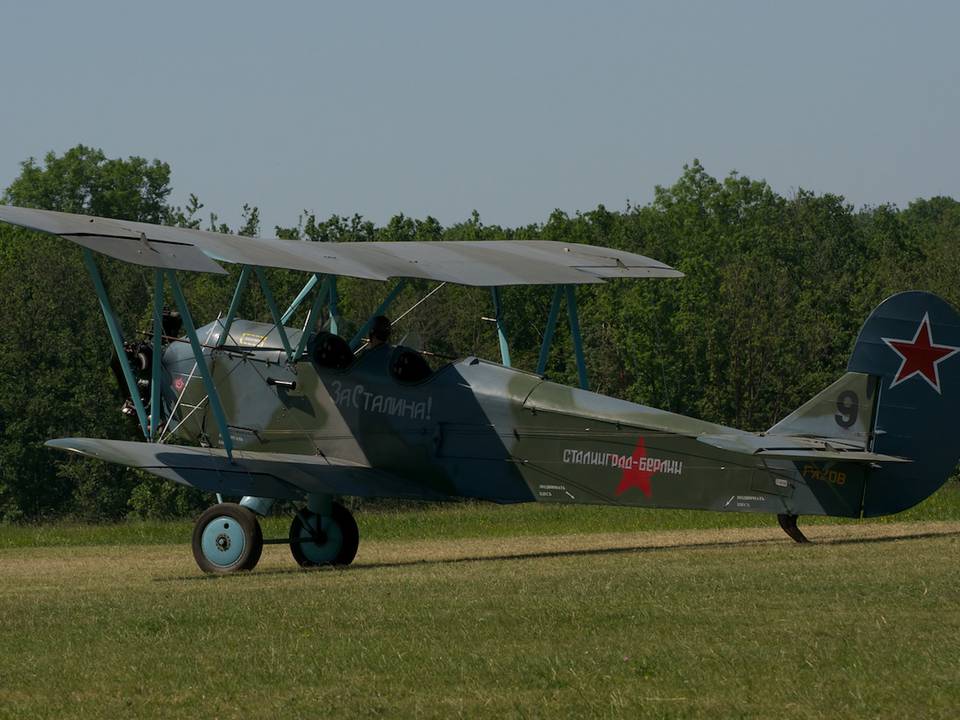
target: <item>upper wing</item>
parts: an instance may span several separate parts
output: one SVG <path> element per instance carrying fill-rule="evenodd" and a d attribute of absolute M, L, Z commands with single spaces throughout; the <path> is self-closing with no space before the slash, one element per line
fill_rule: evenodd
<path fill-rule="evenodd" d="M 362 497 L 396 497 L 414 499 L 441 500 L 449 498 L 421 484 L 414 484 L 372 467 L 334 458 L 305 455 L 234 451 L 232 463 L 223 449 L 191 447 L 152 443 L 86 438 L 65 438 L 47 441 L 46 446 L 140 469 L 155 475 L 204 490 L 230 496 L 248 495 L 281 499 L 299 500 L 309 493 L 348 495 Z"/>
<path fill-rule="evenodd" d="M 683 277 L 682 273 L 658 261 L 637 254 L 597 246 L 547 241 L 505 241 L 322 243 L 250 238 L 198 230 L 0 205 L 0 221 L 57 235 L 102 254 L 127 262 L 158 268 L 219 273 L 226 273 L 216 261 L 380 280 L 391 278 L 419 278 L 476 286 L 500 286 L 534 284 L 575 284 L 598 283 L 611 278 Z"/>

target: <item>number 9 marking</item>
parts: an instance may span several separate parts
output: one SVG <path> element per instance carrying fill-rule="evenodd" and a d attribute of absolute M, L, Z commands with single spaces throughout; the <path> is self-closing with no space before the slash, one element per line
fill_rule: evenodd
<path fill-rule="evenodd" d="M 851 390 L 845 390 L 837 397 L 836 406 L 838 412 L 835 416 L 836 423 L 841 427 L 846 429 L 851 427 L 856 423 L 859 411 L 859 399 L 856 393 Z"/>

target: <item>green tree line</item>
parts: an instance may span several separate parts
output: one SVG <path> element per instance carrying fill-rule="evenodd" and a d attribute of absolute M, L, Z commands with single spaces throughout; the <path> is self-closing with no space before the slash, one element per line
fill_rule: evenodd
<path fill-rule="evenodd" d="M 171 205 L 170 165 L 137 157 L 110 159 L 100 150 L 80 145 L 62 154 L 27 160 L 1 199 L 7 204 L 312 242 L 329 242 L 541 239 L 606 245 L 654 257 L 686 273 L 684 280 L 617 281 L 578 288 L 578 301 L 591 390 L 750 430 L 763 430 L 842 374 L 861 322 L 884 297 L 905 289 L 931 290 L 960 306 L 960 203 L 949 197 L 920 198 L 902 209 L 890 204 L 856 209 L 839 195 L 799 191 L 786 198 L 764 182 L 733 173 L 720 180 L 694 160 L 671 186 L 657 186 L 652 203 L 612 211 L 602 206 L 572 215 L 557 210 L 541 223 L 512 228 L 484 224 L 478 214 L 446 228 L 434 218 L 393 217 L 382 227 L 360 216 L 319 218 L 309 211 L 263 234 L 256 205 L 244 205 L 241 227 L 230 228 L 191 194 L 185 207 Z M 137 427 L 118 412 L 122 398 L 108 367 L 113 349 L 77 247 L 56 238 L 1 225 L 0 242 L 0 521 L 30 521 L 61 517 L 102 521 L 129 516 L 174 516 L 192 513 L 209 499 L 128 469 L 54 453 L 42 447 L 45 439 L 71 435 L 137 439 Z M 442 356 L 500 357 L 489 294 L 486 290 L 447 285 L 423 303 L 396 327 L 397 336 L 417 337 L 424 348 Z M 505 321 L 515 366 L 534 369 L 553 289 L 519 287 L 504 289 Z M 101 258 L 107 289 L 127 336 L 149 327 L 150 272 Z M 183 281 L 197 323 L 209 322 L 227 307 L 240 269 L 230 266 L 231 276 L 184 275 Z M 383 284 L 345 278 L 338 282 L 343 335 L 354 331 L 387 291 Z M 546 374 L 555 381 L 577 384 L 570 333 L 560 324 Z M 301 272 L 269 271 L 279 301 L 292 299 L 306 278 Z M 265 300 L 251 284 L 240 311 L 244 318 L 268 319 Z M 394 306 L 398 313 L 424 297 L 435 284 L 411 281 Z"/>

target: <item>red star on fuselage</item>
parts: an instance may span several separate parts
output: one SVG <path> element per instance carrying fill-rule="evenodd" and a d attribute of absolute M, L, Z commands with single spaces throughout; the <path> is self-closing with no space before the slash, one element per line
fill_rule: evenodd
<path fill-rule="evenodd" d="M 644 440 L 641 436 L 637 441 L 634 452 L 631 459 L 631 465 L 629 469 L 624 469 L 621 477 L 621 481 L 615 491 L 615 495 L 619 496 L 631 487 L 638 487 L 647 498 L 651 497 L 652 491 L 650 482 L 654 472 L 647 470 L 640 470 L 638 466 L 637 460 L 646 457 L 645 444 Z"/>
<path fill-rule="evenodd" d="M 915 376 L 919 376 L 928 382 L 934 390 L 941 394 L 939 371 L 939 364 L 959 351 L 960 347 L 933 344 L 928 314 L 925 314 L 912 340 L 885 338 L 881 339 L 901 357 L 901 364 L 890 386 L 891 388 Z"/>

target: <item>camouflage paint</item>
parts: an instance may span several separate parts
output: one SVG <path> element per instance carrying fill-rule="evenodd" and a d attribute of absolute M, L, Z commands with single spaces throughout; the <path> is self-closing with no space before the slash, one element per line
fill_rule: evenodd
<path fill-rule="evenodd" d="M 942 483 L 957 460 L 954 445 L 939 451 L 935 472 L 922 462 L 893 462 L 901 456 L 917 460 L 919 448 L 903 444 L 910 430 L 896 421 L 900 409 L 922 401 L 940 408 L 960 387 L 944 379 L 942 395 L 919 378 L 896 380 L 900 358 L 879 341 L 884 337 L 911 339 L 924 313 L 930 313 L 935 341 L 960 346 L 960 323 L 948 305 L 924 293 L 883 304 L 863 328 L 848 374 L 765 433 L 750 433 L 546 381 L 542 376 L 470 357 L 448 365 L 417 384 L 400 382 L 389 372 L 392 349 L 384 346 L 365 353 L 346 371 L 320 367 L 306 359 L 287 365 L 272 326 L 236 320 L 231 335 L 242 342 L 206 352 L 238 450 L 331 458 L 375 469 L 382 479 L 357 485 L 358 496 L 469 497 L 504 503 L 527 501 L 606 504 L 656 508 L 694 508 L 725 511 L 856 516 L 900 509 L 919 501 Z M 174 379 L 188 375 L 193 357 L 177 343 L 166 352 L 165 364 Z M 204 431 L 212 446 L 220 443 L 206 409 L 201 420 L 183 424 L 180 433 L 191 441 Z M 212 324 L 197 333 L 217 338 L 218 325 Z M 195 380 L 188 385 L 185 397 L 196 403 Z M 905 493 L 897 483 L 907 477 L 913 489 Z M 299 331 L 287 330 L 292 345 L 299 341 Z M 270 384 L 269 380 L 297 383 L 295 388 Z M 911 423 L 933 423 L 913 412 Z M 897 431 L 873 434 L 874 424 Z M 282 478 L 285 464 L 277 461 L 274 473 Z M 310 465 L 297 466 L 296 473 L 312 473 Z"/>

